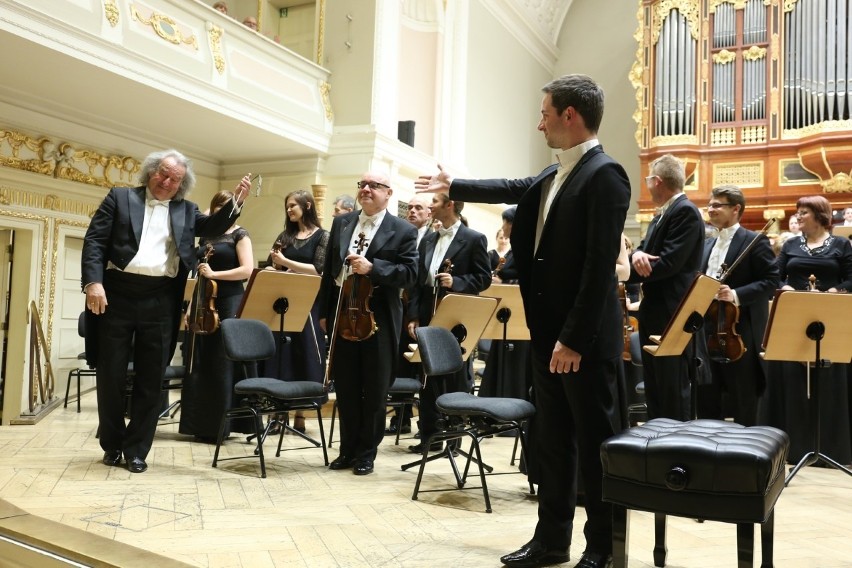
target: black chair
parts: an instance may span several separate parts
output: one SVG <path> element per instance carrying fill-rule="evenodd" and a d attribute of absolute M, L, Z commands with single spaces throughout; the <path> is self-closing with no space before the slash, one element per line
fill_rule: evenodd
<path fill-rule="evenodd" d="M 630 336 L 630 352 L 631 358 L 630 362 L 625 364 L 625 372 L 627 381 L 628 411 L 628 421 L 630 426 L 635 426 L 648 420 L 647 407 L 644 394 L 644 386 L 641 355 L 642 351 L 639 339 L 639 333 L 634 331 Z"/>
<path fill-rule="evenodd" d="M 417 501 L 418 492 L 445 491 L 454 489 L 441 489 L 421 490 L 420 487 L 426 463 L 442 458 L 448 459 L 455 477 L 457 489 L 482 489 L 488 514 L 492 512 L 486 479 L 486 469 L 490 475 L 494 469 L 484 464 L 481 457 L 480 441 L 484 438 L 515 430 L 523 456 L 527 455 L 522 426 L 535 412 L 535 407 L 528 401 L 522 399 L 489 397 L 480 397 L 464 392 L 454 392 L 440 395 L 436 402 L 439 413 L 444 415 L 438 431 L 422 441 L 424 450 L 420 460 L 402 466 L 403 471 L 418 463 L 420 467 L 412 498 Z M 451 374 L 462 367 L 463 360 L 459 342 L 449 329 L 428 326 L 416 329 L 418 348 L 426 376 L 441 375 Z M 481 483 L 480 487 L 465 487 L 471 463 L 475 462 L 478 466 Z M 442 452 L 429 456 L 429 448 L 432 444 L 447 441 Z M 455 459 L 457 453 L 467 458 L 463 474 L 459 472 Z M 472 440 L 469 451 L 465 453 L 458 449 L 459 441 L 464 438 Z M 530 482 L 530 494 L 535 493 Z"/>
<path fill-rule="evenodd" d="M 234 387 L 235 394 L 243 398 L 242 406 L 224 411 L 222 418 L 212 465 L 216 468 L 219 461 L 259 457 L 261 468 L 261 477 L 266 478 L 266 472 L 263 447 L 265 435 L 262 419 L 264 415 L 286 414 L 298 410 L 316 410 L 320 434 L 320 442 L 294 429 L 286 421 L 280 432 L 276 457 L 281 455 L 284 431 L 289 431 L 316 446 L 322 448 L 325 466 L 329 464 L 323 428 L 320 400 L 324 398 L 325 393 L 322 384 L 311 381 L 283 381 L 275 378 L 253 377 L 241 380 Z M 254 376 L 257 362 L 273 357 L 276 351 L 276 344 L 271 331 L 265 323 L 257 320 L 235 318 L 223 320 L 220 325 L 225 356 L 230 360 L 242 363 L 246 377 Z M 252 417 L 255 425 L 254 439 L 258 442 L 254 455 L 219 458 L 219 453 L 228 419 L 239 417 Z"/>
<path fill-rule="evenodd" d="M 77 406 L 77 413 L 81 413 L 81 404 L 80 400 L 81 392 L 81 377 L 85 376 L 90 377 L 96 377 L 96 369 L 87 363 L 86 358 L 86 352 L 84 351 L 77 355 L 77 360 L 83 363 L 86 367 L 79 366 L 75 369 L 69 370 L 63 407 L 67 408 L 72 377 L 76 377 L 77 394 L 76 398 Z M 77 328 L 78 336 L 85 339 L 85 312 L 81 312 L 78 318 L 78 324 Z"/>
<path fill-rule="evenodd" d="M 414 407 L 419 408 L 419 395 L 422 385 L 419 380 L 411 378 L 401 378 L 397 377 L 394 381 L 388 391 L 388 400 L 386 404 L 389 413 L 398 408 L 398 424 L 405 424 L 406 412 L 413 412 Z M 330 431 L 328 441 L 328 447 L 333 447 L 333 438 L 335 425 L 337 414 L 337 400 L 335 399 L 332 408 Z M 395 439 L 395 445 L 399 445 L 400 436 L 402 428 L 397 428 Z"/>

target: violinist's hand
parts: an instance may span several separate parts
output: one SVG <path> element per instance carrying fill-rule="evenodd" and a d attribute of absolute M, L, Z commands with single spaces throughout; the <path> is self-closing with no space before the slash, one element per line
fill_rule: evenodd
<path fill-rule="evenodd" d="M 85 292 L 86 294 L 86 307 L 95 314 L 99 315 L 104 313 L 108 304 L 103 284 L 95 282 L 88 285 Z"/>
<path fill-rule="evenodd" d="M 431 176 L 425 175 L 421 175 L 415 181 L 415 189 L 417 193 L 448 193 L 453 179 L 449 173 L 445 172 L 442 166 L 438 164 L 439 173 Z"/>
<path fill-rule="evenodd" d="M 438 273 L 435 277 L 436 286 L 437 285 L 444 288 L 451 289 L 453 282 L 453 276 L 448 273 Z"/>
<path fill-rule="evenodd" d="M 652 263 L 661 257 L 648 254 L 643 251 L 636 251 L 632 257 L 632 265 L 634 270 L 642 277 L 647 277 L 651 275 L 653 268 Z"/>
<path fill-rule="evenodd" d="M 496 284 L 500 284 L 502 283 L 502 279 L 498 276 L 497 275 L 493 275 L 492 278 L 492 283 Z"/>
<path fill-rule="evenodd" d="M 368 275 L 372 270 L 373 264 L 363 256 L 354 254 L 349 254 L 346 259 L 353 273 L 364 275 Z"/>
<path fill-rule="evenodd" d="M 716 295 L 716 299 L 721 301 L 734 302 L 734 295 L 732 289 L 727 285 L 722 285 Z"/>
<path fill-rule="evenodd" d="M 565 374 L 571 372 L 579 372 L 580 368 L 581 354 L 566 346 L 557 340 L 553 351 L 551 360 L 549 365 L 549 369 L 551 373 Z"/>
<path fill-rule="evenodd" d="M 210 268 L 209 264 L 205 263 L 200 263 L 197 268 L 198 274 L 205 278 L 209 279 L 213 279 L 215 272 Z"/>
<path fill-rule="evenodd" d="M 242 205 L 243 203 L 250 194 L 251 184 L 251 173 L 249 173 L 245 176 L 244 176 L 235 188 L 234 191 L 235 198 L 238 205 Z"/>
<path fill-rule="evenodd" d="M 270 255 L 272 260 L 274 264 L 277 269 L 286 267 L 286 259 L 280 250 L 274 250 L 270 249 Z"/>
<path fill-rule="evenodd" d="M 418 326 L 419 328 L 419 320 L 415 319 L 409 322 L 407 326 L 407 330 L 409 335 L 412 339 L 416 340 L 416 336 L 415 331 Z"/>
<path fill-rule="evenodd" d="M 781 287 L 781 290 L 788 291 L 793 291 L 796 289 L 789 285 L 785 285 Z"/>

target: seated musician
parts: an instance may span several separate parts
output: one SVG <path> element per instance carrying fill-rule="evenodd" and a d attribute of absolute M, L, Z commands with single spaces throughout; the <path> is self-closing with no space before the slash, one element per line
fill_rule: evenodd
<path fill-rule="evenodd" d="M 464 203 L 450 200 L 447 194 L 438 193 L 433 196 L 430 208 L 433 219 L 442 223 L 442 228 L 423 237 L 419 246 L 418 281 L 412 290 L 408 311 L 410 322 L 408 326 L 409 335 L 414 339 L 416 327 L 429 324 L 440 298 L 449 292 L 477 294 L 491 285 L 491 272 L 488 260 L 486 236 L 466 226 L 461 213 Z M 451 376 L 429 377 L 420 398 L 420 427 L 422 443 L 408 447 L 413 453 L 423 453 L 423 444 L 437 429 L 438 414 L 435 402 L 438 396 L 447 392 L 466 392 L 472 389 L 472 370 L 469 362 L 459 372 Z M 429 449 L 436 451 L 442 449 L 439 443 Z"/>

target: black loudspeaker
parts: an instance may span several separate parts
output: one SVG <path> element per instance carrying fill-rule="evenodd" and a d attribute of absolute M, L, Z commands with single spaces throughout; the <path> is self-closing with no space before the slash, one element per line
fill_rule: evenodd
<path fill-rule="evenodd" d="M 415 125 L 415 121 L 411 120 L 406 121 L 398 121 L 398 140 L 410 146 L 414 147 Z"/>

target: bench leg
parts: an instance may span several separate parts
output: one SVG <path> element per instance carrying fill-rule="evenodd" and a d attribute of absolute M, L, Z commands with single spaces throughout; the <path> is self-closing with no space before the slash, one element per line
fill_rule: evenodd
<path fill-rule="evenodd" d="M 774 525 L 774 510 L 770 512 L 770 513 L 766 521 L 761 526 L 761 543 L 762 557 L 761 568 L 773 568 Z"/>
<path fill-rule="evenodd" d="M 654 565 L 661 568 L 665 566 L 667 553 L 666 538 L 666 527 L 667 515 L 660 513 L 655 513 L 655 547 L 653 553 Z"/>
<path fill-rule="evenodd" d="M 613 568 L 627 568 L 628 564 L 629 522 L 629 510 L 625 507 L 617 505 L 613 505 L 613 543 L 612 541 Z"/>
<path fill-rule="evenodd" d="M 753 566 L 754 536 L 754 527 L 753 523 L 737 523 L 737 546 L 738 568 L 750 568 Z"/>

